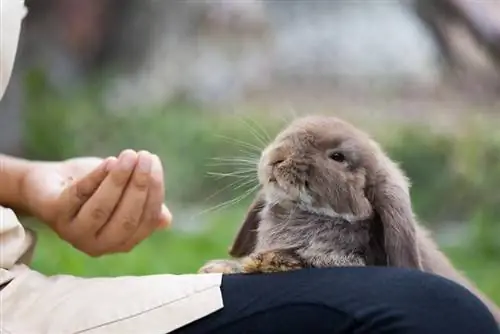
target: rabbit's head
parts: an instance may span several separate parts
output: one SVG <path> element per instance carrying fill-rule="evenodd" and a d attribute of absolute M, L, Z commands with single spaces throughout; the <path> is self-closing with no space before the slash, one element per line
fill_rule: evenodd
<path fill-rule="evenodd" d="M 365 221 L 370 218 L 375 222 L 381 223 L 383 230 L 383 242 L 387 265 L 393 266 L 421 268 L 416 242 L 414 217 L 409 194 L 409 184 L 403 172 L 392 162 L 375 141 L 364 132 L 344 121 L 334 117 L 322 116 L 308 116 L 294 121 L 277 136 L 262 153 L 258 166 L 258 176 L 261 188 L 244 221 L 230 252 L 234 256 L 243 256 L 250 252 L 255 243 L 256 232 L 261 216 L 261 210 L 267 206 L 280 205 L 286 207 L 299 207 L 302 211 L 344 219 L 354 224 L 358 221 Z"/>
<path fill-rule="evenodd" d="M 372 151 L 360 133 L 339 120 L 328 118 L 311 117 L 296 121 L 279 134 L 275 139 L 262 153 L 258 168 L 258 177 L 267 203 L 281 203 L 290 202 L 299 206 L 305 210 L 333 216 L 341 216 L 348 219 L 365 218 L 372 215 L 372 207 L 364 192 L 367 184 L 367 166 L 373 165 L 374 157 Z"/>

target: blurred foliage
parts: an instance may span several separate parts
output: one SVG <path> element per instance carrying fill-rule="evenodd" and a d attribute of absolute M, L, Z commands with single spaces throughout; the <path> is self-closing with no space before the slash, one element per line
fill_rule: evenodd
<path fill-rule="evenodd" d="M 65 242 L 60 240 L 53 232 L 44 226 L 36 225 L 35 229 L 39 236 L 38 246 L 32 263 L 33 267 L 46 274 L 71 274 L 85 277 L 96 276 L 140 275 L 168 273 L 172 274 L 193 273 L 208 259 L 220 257 L 225 257 L 232 237 L 236 231 L 237 226 L 236 222 L 240 219 L 241 211 L 234 208 L 217 214 L 212 213 L 204 231 L 199 233 L 190 233 L 175 231 L 158 231 L 147 240 L 136 247 L 131 253 L 112 255 L 99 258 L 91 258 L 78 251 Z"/>
<path fill-rule="evenodd" d="M 385 148 L 394 159 L 400 162 L 402 167 L 410 178 L 412 185 L 412 194 L 416 210 L 423 219 L 435 222 L 445 220 L 468 220 L 475 216 L 479 211 L 486 212 L 489 217 L 500 216 L 500 194 L 497 190 L 500 185 L 500 136 L 480 125 L 469 124 L 469 128 L 465 131 L 460 131 L 452 134 L 434 133 L 427 128 L 415 126 L 402 127 L 396 132 L 392 133 L 390 138 L 384 140 Z"/>
<path fill-rule="evenodd" d="M 235 189 L 232 180 L 209 178 L 207 172 L 230 172 L 242 167 L 233 165 L 220 166 L 210 165 L 215 157 L 255 159 L 266 138 L 273 135 L 283 124 L 283 120 L 260 114 L 244 115 L 232 115 L 204 109 L 181 102 L 166 106 L 153 106 L 145 110 L 131 110 L 118 114 L 110 114 L 99 102 L 99 89 L 68 97 L 62 97 L 49 87 L 41 74 L 35 72 L 27 79 L 26 130 L 26 150 L 28 157 L 36 159 L 63 159 L 78 155 L 112 156 L 124 148 L 146 149 L 159 155 L 165 164 L 168 201 L 204 206 L 211 206 L 236 197 L 250 187 Z M 412 195 L 416 213 L 425 224 L 436 226 L 441 222 L 467 221 L 467 242 L 446 250 L 459 268 L 465 271 L 487 293 L 500 302 L 499 266 L 500 252 L 500 226 L 498 219 L 500 212 L 500 135 L 483 124 L 469 123 L 467 127 L 454 133 L 432 132 L 428 128 L 415 126 L 401 126 L 398 131 L 387 131 L 377 137 L 392 158 L 400 163 L 412 181 Z M 205 260 L 226 256 L 229 244 L 244 213 L 245 204 L 238 204 L 205 216 L 209 220 L 205 230 L 196 234 L 177 231 L 161 232 L 142 244 L 130 254 L 112 256 L 100 259 L 90 259 L 55 238 L 50 232 L 43 230 L 34 266 L 46 273 L 68 273 L 80 275 L 105 275 L 194 272 Z M 218 191 L 226 187 L 228 191 L 212 196 Z"/>

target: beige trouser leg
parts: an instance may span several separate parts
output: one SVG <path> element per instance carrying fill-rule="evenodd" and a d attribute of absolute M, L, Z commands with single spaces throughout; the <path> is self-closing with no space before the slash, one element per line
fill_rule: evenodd
<path fill-rule="evenodd" d="M 81 278 L 67 275 L 45 276 L 30 269 L 25 265 L 17 265 L 11 270 L 0 269 L 0 277 L 14 276 L 13 280 L 0 292 L 0 333 L 45 334 L 86 333 L 91 334 L 116 333 L 167 333 L 218 310 L 223 307 L 220 285 L 222 276 L 218 274 L 200 275 L 167 275 L 133 276 L 110 278 Z"/>

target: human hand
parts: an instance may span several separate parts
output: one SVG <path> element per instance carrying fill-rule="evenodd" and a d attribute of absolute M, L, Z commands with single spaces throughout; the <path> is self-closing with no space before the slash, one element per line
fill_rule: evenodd
<path fill-rule="evenodd" d="M 112 253 L 127 252 L 131 250 L 158 228 L 170 226 L 172 217 L 167 207 L 163 204 L 164 198 L 163 168 L 160 159 L 146 151 L 137 152 L 125 149 L 118 158 L 112 157 L 106 159 L 94 158 L 75 158 L 61 162 L 36 164 L 26 175 L 22 184 L 22 193 L 30 212 L 51 227 L 59 236 L 79 250 L 94 257 Z"/>

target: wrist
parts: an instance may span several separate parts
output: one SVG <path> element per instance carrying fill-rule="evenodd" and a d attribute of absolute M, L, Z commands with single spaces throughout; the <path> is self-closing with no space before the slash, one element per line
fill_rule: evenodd
<path fill-rule="evenodd" d="M 61 162 L 29 161 L 27 167 L 20 176 L 18 187 L 17 201 L 14 210 L 19 210 L 15 213 L 34 217 L 44 223 L 49 222 L 51 218 L 49 214 L 51 210 L 45 210 L 51 206 L 46 203 L 51 192 L 47 193 L 47 189 L 50 189 L 49 184 L 54 184 L 54 179 L 52 173 L 60 168 Z"/>
<path fill-rule="evenodd" d="M 0 154 L 0 184 L 2 185 L 0 188 L 0 205 L 8 207 L 19 213 L 30 214 L 29 206 L 24 195 L 24 185 L 26 176 L 29 172 L 37 163 L 26 159 L 13 157 Z"/>

